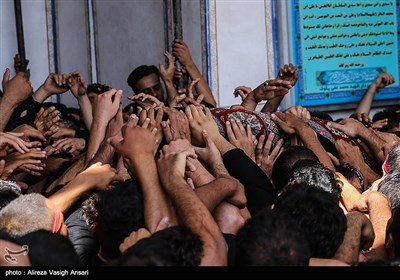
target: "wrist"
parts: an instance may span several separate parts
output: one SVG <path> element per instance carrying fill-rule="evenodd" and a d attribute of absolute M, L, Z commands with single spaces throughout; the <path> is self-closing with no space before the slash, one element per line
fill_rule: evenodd
<path fill-rule="evenodd" d="M 32 96 L 35 101 L 42 103 L 52 94 L 46 90 L 45 90 L 43 86 L 40 86 L 38 90 Z"/>

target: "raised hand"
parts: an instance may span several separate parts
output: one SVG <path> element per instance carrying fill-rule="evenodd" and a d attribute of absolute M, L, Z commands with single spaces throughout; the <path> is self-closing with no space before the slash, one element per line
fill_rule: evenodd
<path fill-rule="evenodd" d="M 70 74 L 67 79 L 67 84 L 70 89 L 70 90 L 75 97 L 75 98 L 80 99 L 78 98 L 86 94 L 87 90 L 87 84 L 84 79 L 82 75 L 79 71 L 75 71 L 71 73 Z"/>
<path fill-rule="evenodd" d="M 34 127 L 41 133 L 45 136 L 49 137 L 57 131 L 57 129 L 61 123 L 61 116 L 60 118 L 61 113 L 53 106 L 47 108 L 46 109 L 42 107 L 36 115 L 34 122 Z"/>
<path fill-rule="evenodd" d="M 83 171 L 77 175 L 77 179 L 88 183 L 92 186 L 94 186 L 100 189 L 106 189 L 112 181 L 123 181 L 122 176 L 118 175 L 117 171 L 108 164 L 103 164 L 100 162 L 96 162 L 98 163 L 93 164 Z"/>
<path fill-rule="evenodd" d="M 243 150 L 249 158 L 250 157 L 255 162 L 255 157 L 256 137 L 252 133 L 249 124 L 245 129 L 242 123 L 238 120 L 231 119 L 226 122 L 226 130 L 228 138 L 231 143 L 238 148 Z"/>
<path fill-rule="evenodd" d="M 290 82 L 290 83 L 293 87 L 296 83 L 298 79 L 298 74 L 296 66 L 292 65 L 294 64 L 288 64 L 290 65 L 285 64 L 282 68 L 279 69 L 279 73 L 277 78 L 281 79 L 282 80 Z"/>
<path fill-rule="evenodd" d="M 283 143 L 283 139 L 281 139 L 277 142 L 276 146 L 272 149 L 272 141 L 274 137 L 274 133 L 271 132 L 268 136 L 267 140 L 265 142 L 265 135 L 261 135 L 257 144 L 255 160 L 257 164 L 264 172 L 270 179 L 271 177 L 274 163 L 277 158 L 282 150 Z"/>
<path fill-rule="evenodd" d="M 375 79 L 374 84 L 377 88 L 383 88 L 395 82 L 395 80 L 393 76 L 391 74 L 385 73 L 381 72 L 383 73 L 378 74 L 380 75 Z"/>
<path fill-rule="evenodd" d="M 271 117 L 276 124 L 285 132 L 290 135 L 295 135 L 299 129 L 305 126 L 309 127 L 308 126 L 304 121 L 297 117 L 293 115 L 285 113 L 280 112 L 276 112 L 271 115 Z"/>
<path fill-rule="evenodd" d="M 341 131 L 347 135 L 351 137 L 358 137 L 361 132 L 361 131 L 366 129 L 364 125 L 360 122 L 359 121 L 352 118 L 343 119 L 340 123 L 330 122 L 327 123 L 328 126 L 332 127 Z"/>
<path fill-rule="evenodd" d="M 123 126 L 122 131 L 122 139 L 118 137 L 113 137 L 109 140 L 111 144 L 120 155 L 129 160 L 131 160 L 136 156 L 143 154 L 148 156 L 149 155 L 153 156 L 154 152 L 156 148 L 156 135 L 157 129 L 154 129 L 153 132 L 145 128 L 138 126 L 134 126 L 128 122 L 128 123 Z M 137 123 L 137 119 L 135 122 Z"/>
<path fill-rule="evenodd" d="M 235 97 L 240 96 L 242 98 L 242 102 L 252 90 L 250 87 L 244 86 L 239 86 L 235 88 L 234 93 L 233 93 Z"/>
<path fill-rule="evenodd" d="M 128 98 L 128 99 L 137 103 L 144 109 L 147 110 L 151 108 L 160 107 L 165 107 L 163 102 L 160 101 L 160 100 L 150 94 L 140 93 L 129 97 Z"/>
<path fill-rule="evenodd" d="M 34 94 L 34 99 L 39 102 L 42 102 L 52 95 L 56 94 L 60 94 L 64 93 L 69 90 L 68 81 L 70 74 L 57 74 L 51 73 L 46 79 L 44 82 Z"/>
<path fill-rule="evenodd" d="M 42 163 L 41 160 L 46 158 L 46 152 L 39 149 L 31 149 L 30 151 L 23 154 L 16 152 L 7 156 L 4 170 L 14 170 L 14 174 L 23 171 L 27 171 L 33 175 L 40 176 L 40 173 L 37 173 L 37 171 L 42 171 L 43 167 L 40 164 Z M 25 168 L 21 167 L 25 165 Z"/>
<path fill-rule="evenodd" d="M 112 89 L 103 93 L 99 95 L 95 102 L 94 111 L 94 119 L 98 120 L 102 124 L 107 125 L 111 119 L 115 116 L 118 111 L 120 105 L 123 92 L 122 90 Z"/>
<path fill-rule="evenodd" d="M 11 131 L 17 133 L 22 133 L 25 135 L 21 138 L 26 141 L 30 141 L 32 139 L 37 139 L 44 143 L 45 141 L 46 143 L 46 139 L 40 131 L 35 128 L 31 126 L 26 124 L 22 124 Z M 40 144 L 38 144 L 38 141 L 34 141 L 35 144 L 36 142 L 36 146 L 40 146 Z"/>
<path fill-rule="evenodd" d="M 355 119 L 364 124 L 369 126 L 370 125 L 372 124 L 372 120 L 367 113 L 354 112 L 354 113 L 350 115 L 350 119 L 351 118 Z"/>
<path fill-rule="evenodd" d="M 210 137 L 206 130 L 202 130 L 202 136 L 204 140 L 205 144 L 205 147 L 201 148 L 202 147 L 194 147 L 196 153 L 200 159 L 207 163 L 209 167 L 213 167 L 218 165 L 220 166 L 224 166 L 221 154 L 213 141 Z"/>
<path fill-rule="evenodd" d="M 167 52 L 164 52 L 164 55 L 167 66 L 167 68 L 161 63 L 159 63 L 159 67 L 160 73 L 161 78 L 165 81 L 173 82 L 175 70 L 176 70 L 174 59 L 171 53 Z"/>
<path fill-rule="evenodd" d="M 296 116 L 304 121 L 308 121 L 307 120 L 311 119 L 311 115 L 309 111 L 305 108 L 301 106 L 292 106 L 290 107 L 283 112 L 286 113 Z"/>
<path fill-rule="evenodd" d="M 181 39 L 175 39 L 173 44 L 172 47 L 172 52 L 175 57 L 183 64 L 181 65 L 187 66 L 193 64 L 193 61 L 191 56 L 190 51 L 186 43 Z"/>
<path fill-rule="evenodd" d="M 189 125 L 189 121 L 185 113 L 174 108 L 167 108 L 163 111 L 168 115 L 168 122 L 170 131 L 169 135 L 165 134 L 168 142 L 178 139 L 187 139 L 190 143 L 191 141 L 191 133 Z M 165 124 L 163 124 L 163 129 L 166 133 L 165 128 L 166 128 Z"/>
<path fill-rule="evenodd" d="M 83 151 L 86 145 L 86 141 L 84 139 L 80 138 L 64 138 L 56 141 L 52 144 L 52 148 L 54 148 L 49 151 L 48 156 L 50 153 L 64 152 L 68 152 L 72 154 L 73 154 L 77 151 L 81 152 L 82 151 Z"/>
<path fill-rule="evenodd" d="M 10 107 L 14 107 L 20 104 L 29 97 L 32 93 L 32 88 L 31 84 L 26 76 L 26 74 L 22 72 L 18 72 L 14 77 L 10 79 L 10 71 L 8 67 L 4 73 L 2 82 L 3 92 L 3 96 L 1 102 L 6 102 Z"/>
<path fill-rule="evenodd" d="M 212 117 L 211 111 L 207 108 L 196 107 L 192 105 L 185 108 L 186 115 L 188 118 L 193 140 L 194 140 L 195 145 L 201 146 L 205 145 L 202 134 L 202 130 L 206 130 L 211 139 L 216 139 L 220 135 L 219 130 L 215 122 Z"/>
<path fill-rule="evenodd" d="M 29 152 L 29 148 L 33 147 L 35 145 L 33 144 L 25 141 L 20 138 L 25 135 L 23 134 L 25 133 L 5 132 L 0 132 L 0 150 L 9 148 L 13 148 L 18 152 L 22 154 L 26 152 Z"/>

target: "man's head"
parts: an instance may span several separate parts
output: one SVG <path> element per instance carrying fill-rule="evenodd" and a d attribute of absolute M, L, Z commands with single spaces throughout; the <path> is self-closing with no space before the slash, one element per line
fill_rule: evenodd
<path fill-rule="evenodd" d="M 94 235 L 100 243 L 101 251 L 101 257 L 107 261 L 119 257 L 121 254 L 119 246 L 130 233 L 137 230 L 142 227 L 145 227 L 144 220 L 144 213 L 142 192 L 140 186 L 136 181 L 130 179 L 117 185 L 99 193 L 97 196 L 84 203 L 83 210 L 83 217 L 87 222 L 93 226 Z"/>
<path fill-rule="evenodd" d="M 93 105 L 98 96 L 99 95 L 111 89 L 111 87 L 107 85 L 98 83 L 92 83 L 94 84 L 89 84 L 87 88 L 87 95 L 91 103 L 93 107 Z"/>
<path fill-rule="evenodd" d="M 115 264 L 119 266 L 141 266 L 145 265 L 160 266 L 199 266 L 203 253 L 203 242 L 198 235 L 194 234 L 188 229 L 182 226 L 175 226 L 156 232 L 149 237 L 141 239 L 135 244 L 129 248 Z M 139 263 L 137 259 L 141 260 Z"/>
<path fill-rule="evenodd" d="M 307 266 L 310 258 L 311 254 L 305 235 L 298 222 L 286 213 L 275 211 L 266 208 L 259 211 L 250 219 L 246 223 L 244 227 L 240 229 L 236 239 L 236 253 L 235 266 Z"/>
<path fill-rule="evenodd" d="M 332 197 L 332 195 L 316 186 L 309 185 L 306 183 L 295 183 L 287 185 L 277 198 L 276 202 L 274 205 L 274 210 L 287 213 L 299 223 L 301 228 L 305 233 L 312 253 L 312 257 L 323 258 L 332 258 L 343 241 L 345 233 L 347 229 L 347 222 L 346 217 L 336 201 Z"/>
<path fill-rule="evenodd" d="M 34 231 L 42 229 L 50 231 L 54 233 L 59 233 L 66 236 L 67 234 L 67 229 L 63 219 L 63 215 L 57 208 L 52 201 L 39 194 L 33 193 L 32 194 L 22 195 L 11 202 L 0 211 L 0 229 L 5 231 L 11 236 L 15 238 L 19 237 Z"/>
<path fill-rule="evenodd" d="M 131 87 L 135 94 L 143 93 L 151 95 L 155 97 L 164 103 L 165 98 L 164 97 L 164 90 L 161 83 L 159 71 L 157 67 L 153 65 L 148 66 L 146 65 L 141 65 L 133 70 L 129 76 L 127 80 L 129 86 Z"/>

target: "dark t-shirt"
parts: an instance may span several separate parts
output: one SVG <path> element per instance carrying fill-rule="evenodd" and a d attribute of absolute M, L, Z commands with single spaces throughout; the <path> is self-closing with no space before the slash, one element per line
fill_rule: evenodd
<path fill-rule="evenodd" d="M 81 261 L 84 266 L 100 266 L 101 262 L 98 257 L 99 247 L 99 243 L 94 237 L 91 231 L 89 225 L 85 221 L 81 219 L 81 208 L 75 209 L 75 211 L 71 213 L 65 221 L 68 231 L 68 237 L 73 245 L 75 250 Z"/>

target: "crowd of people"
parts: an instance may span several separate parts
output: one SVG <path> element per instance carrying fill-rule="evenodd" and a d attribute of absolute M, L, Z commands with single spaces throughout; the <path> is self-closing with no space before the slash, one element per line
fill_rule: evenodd
<path fill-rule="evenodd" d="M 254 89 L 238 85 L 233 92 L 240 102 L 228 108 L 219 108 L 210 88 L 193 61 L 188 47 L 182 39 L 175 39 L 170 53 L 165 51 L 166 65 L 140 65 L 128 75 L 127 82 L 132 89 L 131 103 L 123 107 L 120 101 L 124 93 L 116 85 L 88 84 L 80 72 L 50 74 L 38 90 L 33 90 L 29 80 L 30 73 L 15 67 L 15 75 L 6 69 L 3 77 L 0 104 L 0 229 L 1 265 L 64 266 L 331 266 L 398 265 L 400 254 L 400 175 L 400 113 L 399 108 L 388 108 L 370 117 L 371 106 L 376 91 L 395 82 L 389 73 L 381 73 L 368 88 L 353 114 L 347 118 L 334 121 L 328 114 L 297 106 L 278 111 L 282 100 L 296 84 L 298 77 L 296 65 L 288 64 L 281 67 L 276 77 L 263 81 Z M 46 102 L 51 95 L 70 93 L 77 99 L 80 108 L 71 108 L 59 103 Z M 180 79 L 188 82 L 183 88 L 177 86 Z M 262 101 L 267 101 L 260 111 L 255 108 Z M 179 69 L 174 64 L 178 61 L 183 67 Z"/>

